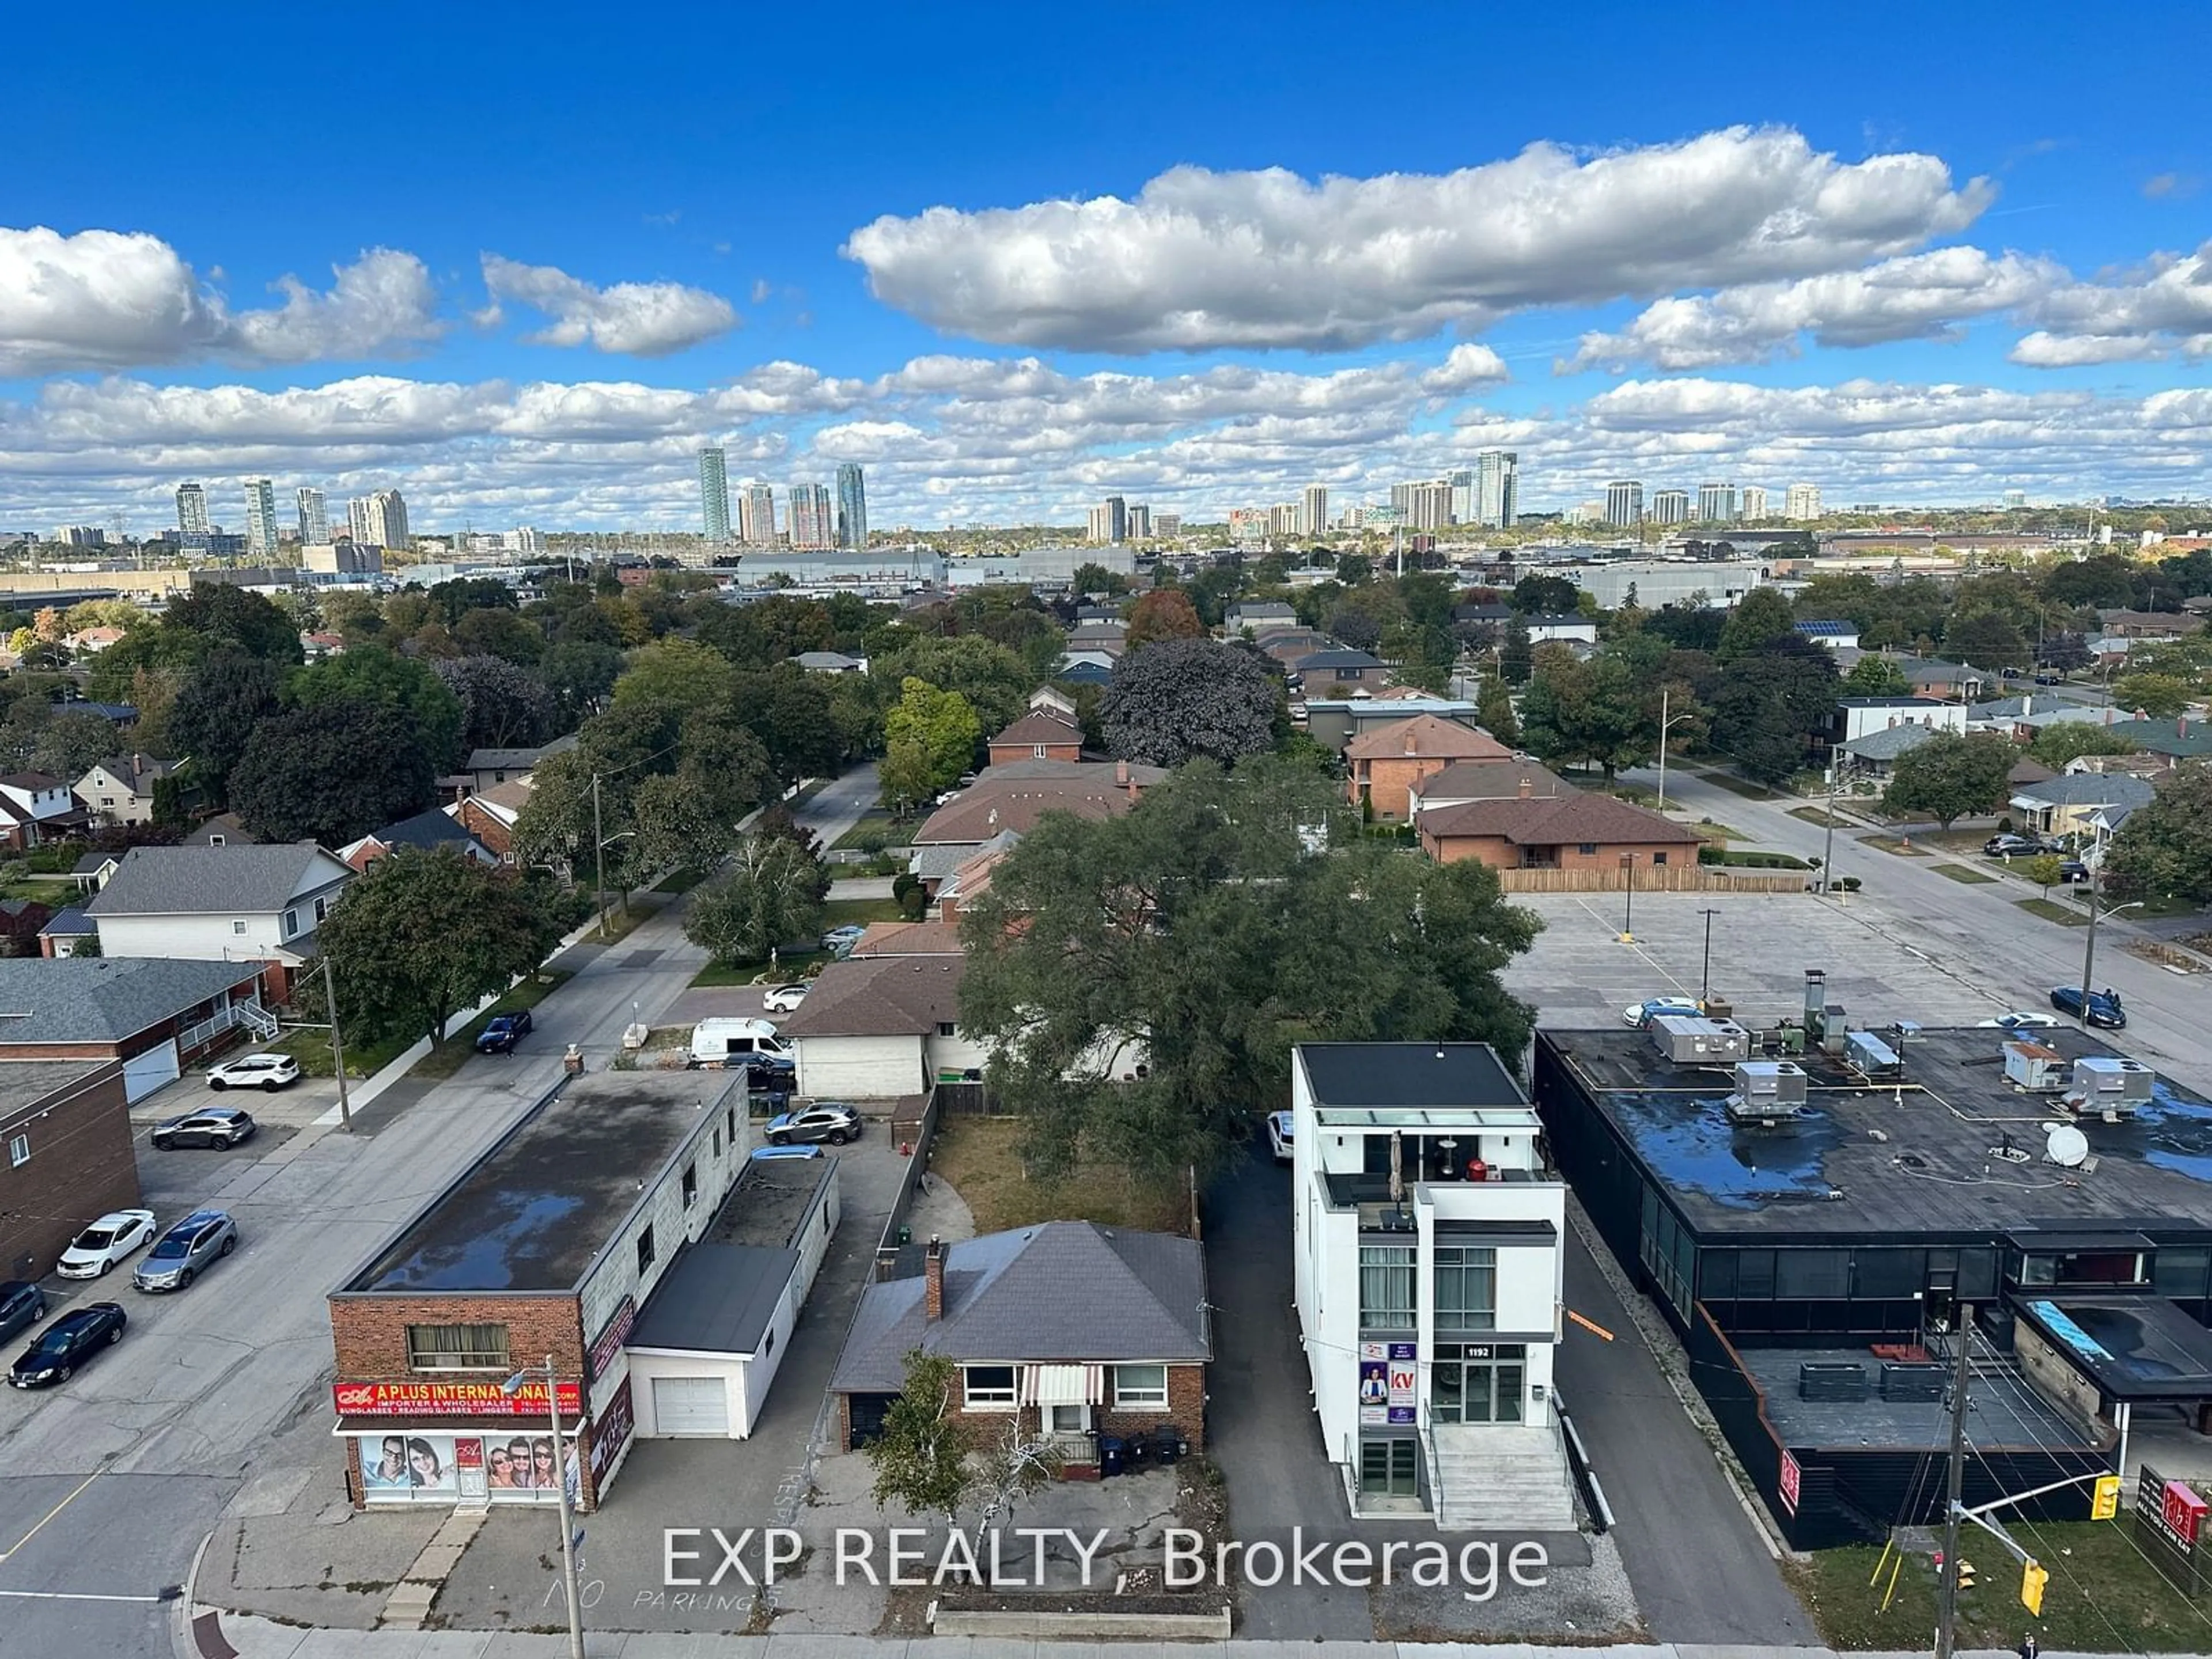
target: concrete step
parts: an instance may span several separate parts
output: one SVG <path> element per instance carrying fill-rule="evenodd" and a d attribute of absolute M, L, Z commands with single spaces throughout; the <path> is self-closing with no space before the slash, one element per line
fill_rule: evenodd
<path fill-rule="evenodd" d="M 1566 1530 L 1574 1525 L 1572 1485 L 1561 1435 L 1549 1428 L 1444 1426 L 1435 1431 L 1434 1489 L 1437 1504 L 1437 1524 L 1443 1530 Z"/>

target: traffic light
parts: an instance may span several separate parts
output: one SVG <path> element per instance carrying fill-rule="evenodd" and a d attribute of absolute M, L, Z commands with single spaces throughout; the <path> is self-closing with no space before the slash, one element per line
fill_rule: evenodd
<path fill-rule="evenodd" d="M 2028 1611 L 2038 1617 L 2041 1616 L 2045 1590 L 2050 1573 L 2038 1563 L 2031 1559 L 2024 1564 L 2021 1600 Z"/>
<path fill-rule="evenodd" d="M 2110 1520 L 2116 1516 L 2118 1510 L 2122 1483 L 2120 1475 L 2112 1474 L 2099 1477 L 2095 1484 L 2091 1518 L 2097 1521 Z"/>
<path fill-rule="evenodd" d="M 1976 1582 L 1976 1570 L 1970 1561 L 1962 1557 L 1957 1561 L 1955 1587 L 1959 1592 L 1963 1593 L 1974 1588 Z"/>

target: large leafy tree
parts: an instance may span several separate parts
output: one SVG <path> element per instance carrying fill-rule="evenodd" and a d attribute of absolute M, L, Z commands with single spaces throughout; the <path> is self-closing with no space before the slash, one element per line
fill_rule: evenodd
<path fill-rule="evenodd" d="M 1992 609 L 1956 619 L 1945 629 L 1942 649 L 1946 659 L 1984 668 L 1995 669 L 2021 666 L 2033 659 L 2033 653 L 2017 624 L 2006 615 Z"/>
<path fill-rule="evenodd" d="M 285 672 L 278 664 L 230 650 L 210 653 L 189 672 L 179 688 L 166 720 L 169 743 L 177 757 L 191 758 L 196 779 L 217 806 L 228 803 L 230 776 L 261 722 L 278 712 Z"/>
<path fill-rule="evenodd" d="M 1040 678 L 1018 653 L 980 636 L 934 637 L 916 635 L 893 640 L 871 660 L 871 676 L 895 687 L 911 676 L 963 696 L 975 709 L 985 732 L 997 732 L 1020 717 Z"/>
<path fill-rule="evenodd" d="M 901 745 L 917 746 L 927 758 L 928 781 L 933 789 L 941 789 L 955 782 L 973 764 L 982 732 L 975 711 L 959 693 L 944 690 L 911 676 L 903 682 L 901 698 L 884 715 L 884 733 L 888 750 L 902 751 L 902 767 L 908 766 Z"/>
<path fill-rule="evenodd" d="M 458 701 L 461 711 L 460 746 L 464 752 L 479 748 L 526 747 L 538 744 L 552 734 L 557 714 L 554 696 L 538 676 L 495 655 L 473 655 L 437 661 L 433 672 Z M 513 617 L 513 612 L 481 611 L 470 615 Z"/>
<path fill-rule="evenodd" d="M 2179 896 L 2200 905 L 2212 903 L 2212 763 L 2199 761 L 2180 766 L 2163 784 L 2152 801 L 2130 813 L 2118 831 L 2106 854 L 2106 869 L 2115 888 L 2127 896 Z"/>
<path fill-rule="evenodd" d="M 2027 746 L 2033 758 L 2055 770 L 2063 771 L 2071 761 L 2083 756 L 2117 756 L 2141 752 L 2141 745 L 2133 739 L 2092 720 L 2056 722 L 2039 730 Z"/>
<path fill-rule="evenodd" d="M 1178 588 L 1158 588 L 1138 598 L 1131 610 L 1125 644 L 1129 651 L 1163 640 L 1199 638 L 1206 629 L 1190 597 Z"/>
<path fill-rule="evenodd" d="M 693 894 L 684 921 L 685 936 L 723 964 L 768 959 L 777 948 L 818 931 L 823 905 L 820 862 L 787 836 L 754 834 L 739 843 L 724 870 Z"/>
<path fill-rule="evenodd" d="M 286 690 L 287 702 L 299 708 L 313 708 L 329 702 L 356 707 L 374 704 L 401 713 L 413 730 L 414 742 L 434 773 L 444 771 L 462 758 L 459 749 L 464 708 L 459 698 L 428 665 L 372 645 L 329 657 L 295 674 Z"/>
<path fill-rule="evenodd" d="M 1279 1104 L 1293 1042 L 1340 1039 L 1492 1041 L 1508 1057 L 1521 1054 L 1533 1015 L 1502 989 L 1498 970 L 1530 943 L 1540 922 L 1501 899 L 1494 874 L 1474 860 L 1437 866 L 1364 837 L 1336 786 L 1308 769 L 1266 755 L 1230 770 L 1196 762 L 1150 790 L 1127 815 L 1098 822 L 1048 814 L 998 868 L 989 891 L 962 915 L 969 966 L 962 994 L 962 1025 L 994 1047 L 988 1073 L 1000 1096 L 1028 1117 L 1026 1152 L 1041 1174 L 1060 1174 L 1083 1156 L 1126 1163 L 1150 1175 L 1219 1165 L 1257 1111 Z"/>
<path fill-rule="evenodd" d="M 1998 735 L 1941 732 L 1898 758 L 1883 801 L 1890 812 L 1933 817 L 1946 831 L 1958 817 L 1996 811 L 2008 796 L 2008 772 L 2020 757 L 2020 751 L 2008 739 Z"/>
<path fill-rule="evenodd" d="M 1844 695 L 1854 696 L 1902 696 L 1911 692 L 1910 682 L 1893 660 L 1884 655 L 1870 653 L 1862 656 L 1843 678 L 1841 689 Z"/>
<path fill-rule="evenodd" d="M 1719 677 L 1710 698 L 1710 743 L 1747 776 L 1765 783 L 1783 783 L 1804 765 L 1811 735 L 1826 721 L 1836 703 L 1838 678 L 1832 660 L 1820 647 L 1782 637 L 1766 647 L 1735 660 Z"/>
<path fill-rule="evenodd" d="M 2126 675 L 2113 682 L 2112 691 L 2114 704 L 2132 710 L 2139 710 L 2151 719 L 2169 719 L 2184 712 L 2196 698 L 2195 689 L 2189 681 L 2174 675 L 2158 672 L 2137 672 Z"/>
<path fill-rule="evenodd" d="M 1226 763 L 1273 746 L 1282 689 L 1250 648 L 1200 640 L 1163 641 L 1125 656 L 1117 663 L 1100 705 L 1100 723 L 1109 752 L 1120 758 L 1168 766 L 1197 757 Z"/>
<path fill-rule="evenodd" d="M 1641 764 L 1657 752 L 1658 711 L 1644 683 L 1620 656 L 1603 653 L 1583 662 L 1564 647 L 1549 644 L 1538 651 L 1536 672 L 1523 697 L 1520 712 L 1521 741 L 1528 750 L 1552 764 L 1596 764 L 1609 781 L 1620 768 Z"/>
<path fill-rule="evenodd" d="M 1773 587 L 1760 585 L 1751 589 L 1729 614 L 1721 629 L 1715 651 L 1717 659 L 1725 665 L 1771 647 L 1778 641 L 1793 635 L 1795 617 L 1790 601 Z"/>
<path fill-rule="evenodd" d="M 350 884 L 319 928 L 319 945 L 331 964 L 342 1018 L 349 1034 L 368 1040 L 428 1036 L 437 1041 L 452 1016 L 538 968 L 558 941 L 562 918 L 545 894 L 513 870 L 492 869 L 447 846 L 433 849 L 404 848 L 379 860 Z"/>
<path fill-rule="evenodd" d="M 304 655 L 295 620 L 283 609 L 262 595 L 228 583 L 195 583 L 186 596 L 171 602 L 161 624 L 198 635 L 210 646 L 284 664 L 298 664 Z"/>
<path fill-rule="evenodd" d="M 427 809 L 434 801 L 435 773 L 410 716 L 397 706 L 363 698 L 331 696 L 306 708 L 263 719 L 254 728 L 228 780 L 228 802 L 255 832 L 271 841 L 314 840 L 327 847 L 339 847 L 377 828 Z"/>

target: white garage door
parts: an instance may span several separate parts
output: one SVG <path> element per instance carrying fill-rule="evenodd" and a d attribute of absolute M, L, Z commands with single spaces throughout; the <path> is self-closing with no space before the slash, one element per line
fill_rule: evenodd
<path fill-rule="evenodd" d="M 179 1077 L 179 1058 L 173 1038 L 124 1061 L 124 1078 L 127 1102 L 134 1103 Z"/>
<path fill-rule="evenodd" d="M 698 1436 L 727 1437 L 729 1431 L 726 1384 L 721 1377 L 654 1377 L 652 1383 L 656 1431 L 659 1437 Z"/>

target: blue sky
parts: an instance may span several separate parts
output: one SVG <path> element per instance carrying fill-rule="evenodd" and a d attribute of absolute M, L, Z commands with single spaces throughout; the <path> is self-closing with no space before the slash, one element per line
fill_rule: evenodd
<path fill-rule="evenodd" d="M 862 460 L 878 526 L 1056 518 L 1110 489 L 1203 517 L 1287 498 L 1316 479 L 1356 500 L 1500 444 L 1521 451 L 1527 504 L 1570 506 L 1614 475 L 1673 484 L 1820 483 L 1832 502 L 2212 493 L 2212 155 L 2190 79 L 2212 38 L 2203 7 L 2141 5 L 2101 19 L 2078 7 L 1115 7 L 702 10 L 682 23 L 571 5 L 348 10 L 232 3 L 180 43 L 173 7 L 50 8 L 10 20 L 11 57 L 40 86 L 81 90 L 14 124 L 0 199 L 0 525 L 163 520 L 177 480 L 206 481 L 220 513 L 247 475 L 349 494 L 397 482 L 422 526 L 694 526 L 697 444 L 727 444 L 732 477 L 809 481 Z"/>

